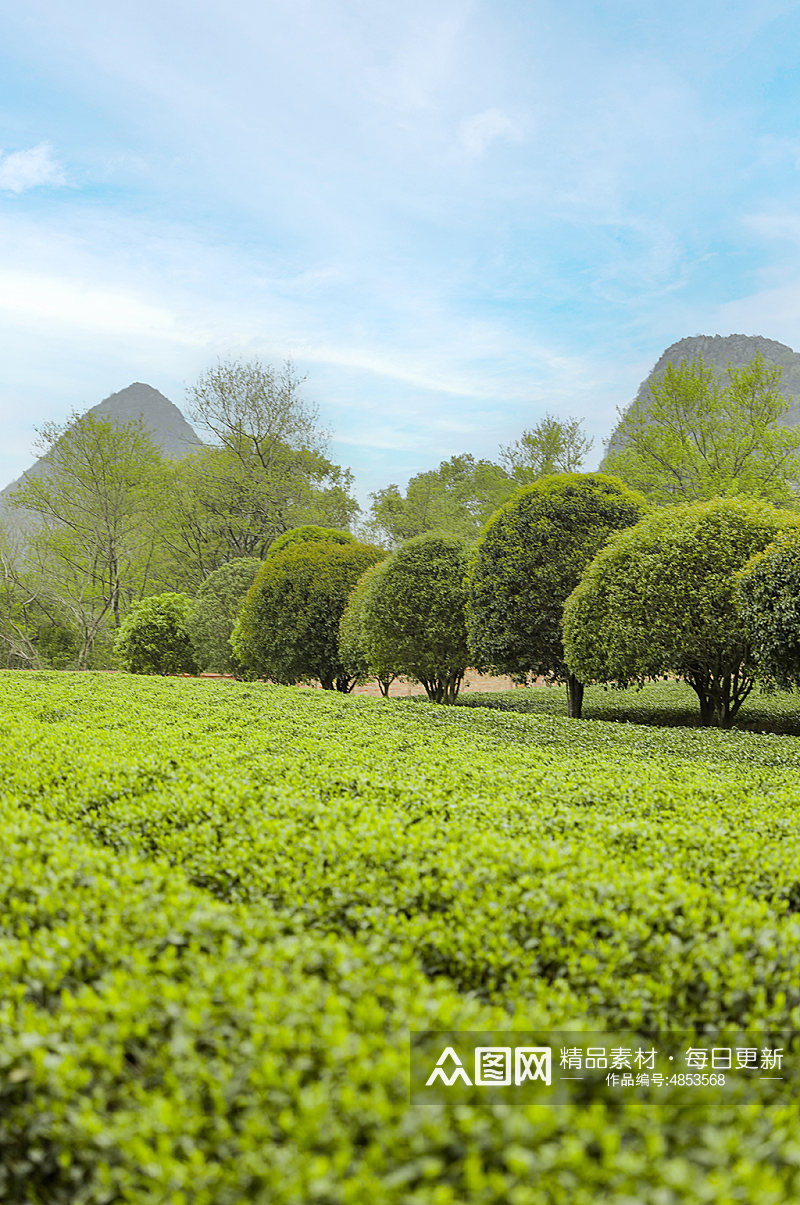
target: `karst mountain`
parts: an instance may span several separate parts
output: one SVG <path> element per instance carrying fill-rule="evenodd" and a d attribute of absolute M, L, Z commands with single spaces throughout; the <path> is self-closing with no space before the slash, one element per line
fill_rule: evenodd
<path fill-rule="evenodd" d="M 740 334 L 726 335 L 698 335 L 684 338 L 668 347 L 663 353 L 648 376 L 641 384 L 632 405 L 645 397 L 652 382 L 662 376 L 668 364 L 677 365 L 682 361 L 690 361 L 699 355 L 720 374 L 724 374 L 729 363 L 734 367 L 739 368 L 750 362 L 759 351 L 768 363 L 782 366 L 780 389 L 791 405 L 781 421 L 788 426 L 800 426 L 800 355 L 787 345 L 765 337 Z M 607 451 L 615 450 L 620 446 L 616 427 L 606 446 Z"/>
<path fill-rule="evenodd" d="M 137 381 L 121 391 L 112 394 L 86 412 L 96 418 L 124 423 L 140 417 L 148 429 L 156 445 L 169 457 L 180 458 L 201 445 L 200 440 L 178 407 L 152 386 Z M 0 507 L 24 478 L 43 472 L 47 465 L 47 455 L 41 457 L 19 477 L 0 491 Z"/>

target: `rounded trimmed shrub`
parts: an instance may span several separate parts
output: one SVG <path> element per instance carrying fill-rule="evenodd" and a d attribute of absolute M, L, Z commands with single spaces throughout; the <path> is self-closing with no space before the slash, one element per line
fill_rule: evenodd
<path fill-rule="evenodd" d="M 800 531 L 792 529 L 754 556 L 737 575 L 736 605 L 750 639 L 759 674 L 766 684 L 791 689 L 800 684 Z"/>
<path fill-rule="evenodd" d="M 362 638 L 366 663 L 379 675 L 404 675 L 422 683 L 431 701 L 449 703 L 455 700 L 469 659 L 465 618 L 467 554 L 466 543 L 457 537 L 436 533 L 427 533 L 407 541 L 378 570 L 367 585 L 363 607 Z"/>
<path fill-rule="evenodd" d="M 567 683 L 569 715 L 580 716 L 584 686 L 567 666 L 562 641 L 561 624 L 564 601 L 579 582 L 583 571 L 612 533 L 636 523 L 647 509 L 644 499 L 616 478 L 602 473 L 567 473 L 550 475 L 516 493 L 486 524 L 470 563 L 467 617 L 470 646 L 476 666 L 523 680 L 531 673 Z"/>
<path fill-rule="evenodd" d="M 262 565 L 262 560 L 250 557 L 232 559 L 208 576 L 199 589 L 194 609 L 189 619 L 189 629 L 196 659 L 201 668 L 219 673 L 238 674 L 242 668 L 231 647 L 230 637 L 244 599 Z"/>
<path fill-rule="evenodd" d="M 384 570 L 388 562 L 383 560 L 371 566 L 358 580 L 350 595 L 340 622 L 339 633 L 339 654 L 343 665 L 356 683 L 362 683 L 375 676 L 383 696 L 387 698 L 391 683 L 397 675 L 391 668 L 378 664 L 370 657 L 364 626 L 364 618 L 366 605 L 377 578 Z"/>
<path fill-rule="evenodd" d="M 267 557 L 297 543 L 320 542 L 346 544 L 355 542 L 355 538 L 349 531 L 333 528 L 325 528 L 317 525 L 309 524 L 287 530 L 277 537 L 268 548 Z"/>
<path fill-rule="evenodd" d="M 193 674 L 198 671 L 189 630 L 189 620 L 194 604 L 186 594 L 168 592 L 146 598 L 135 605 L 122 623 L 114 644 L 114 652 L 121 668 L 132 673 L 165 675 L 186 673 Z"/>
<path fill-rule="evenodd" d="M 317 679 L 325 689 L 350 690 L 356 680 L 339 658 L 339 624 L 353 586 L 366 569 L 386 556 L 384 550 L 353 540 L 343 542 L 312 541 L 292 543 L 267 557 L 245 599 L 231 638 L 232 648 L 247 673 L 287 685 Z"/>
<path fill-rule="evenodd" d="M 666 508 L 645 517 L 636 526 L 617 535 L 595 559 L 564 606 L 564 642 L 569 668 L 584 681 L 615 681 L 621 684 L 672 674 L 685 680 L 698 696 L 702 724 L 729 727 L 754 684 L 756 668 L 749 636 L 735 604 L 736 575 L 751 557 L 787 528 L 800 528 L 800 517 L 758 499 L 721 499 Z"/>

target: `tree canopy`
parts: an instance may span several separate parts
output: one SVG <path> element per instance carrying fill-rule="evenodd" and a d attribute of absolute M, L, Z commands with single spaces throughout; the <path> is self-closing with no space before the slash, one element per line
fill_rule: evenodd
<path fill-rule="evenodd" d="M 737 369 L 729 364 L 726 374 L 719 375 L 699 356 L 676 365 L 668 364 L 662 377 L 651 382 L 648 393 L 637 401 L 623 414 L 615 436 L 615 445 L 606 458 L 604 467 L 638 489 L 655 502 L 663 504 L 740 495 L 760 496 L 783 504 L 794 494 L 800 475 L 800 429 L 781 427 L 780 421 L 790 404 L 780 392 L 781 366 L 770 366 L 759 352 L 749 364 Z"/>
<path fill-rule="evenodd" d="M 470 541 L 477 535 L 482 525 L 513 491 L 516 485 L 500 466 L 487 460 L 476 460 L 472 455 L 462 454 L 442 462 L 438 468 L 417 474 L 410 479 L 404 496 L 395 483 L 371 495 L 373 499 L 368 527 L 392 546 L 398 546 L 406 540 L 431 531 L 443 531 Z"/>
<path fill-rule="evenodd" d="M 728 727 L 753 687 L 757 671 L 750 640 L 735 604 L 736 573 L 783 530 L 800 529 L 800 518 L 757 499 L 716 499 L 706 502 L 666 508 L 646 516 L 634 527 L 618 534 L 598 554 L 565 604 L 563 626 L 566 660 L 571 672 L 585 681 L 629 683 L 671 674 L 684 679 L 698 695 L 702 723 Z"/>
<path fill-rule="evenodd" d="M 522 679 L 532 674 L 567 683 L 570 715 L 580 715 L 583 689 L 579 678 L 567 667 L 561 636 L 561 618 L 564 601 L 577 584 L 585 568 L 613 531 L 635 524 L 645 510 L 644 500 L 615 478 L 604 474 L 555 474 L 519 491 L 487 524 L 470 562 L 467 613 L 470 646 L 477 666 Z"/>
<path fill-rule="evenodd" d="M 467 562 L 466 545 L 456 537 L 438 533 L 428 533 L 409 540 L 378 568 L 366 586 L 361 625 L 361 631 L 366 664 L 380 677 L 390 673 L 407 676 L 422 683 L 429 698 L 436 703 L 452 703 L 455 699 L 469 661 L 466 636 L 465 615 L 466 592 L 464 584 Z"/>
<path fill-rule="evenodd" d="M 162 535 L 177 564 L 184 567 L 187 583 L 196 586 L 215 569 L 234 557 L 251 556 L 263 559 L 274 540 L 287 530 L 307 523 L 346 529 L 360 511 L 352 493 L 352 472 L 331 462 L 324 453 L 329 433 L 319 426 L 317 409 L 302 398 L 302 381 L 289 362 L 279 369 L 254 361 L 227 360 L 205 371 L 188 392 L 190 414 L 197 427 L 214 441 L 173 466 L 172 511 Z"/>
<path fill-rule="evenodd" d="M 141 420 L 117 423 L 88 414 L 74 416 L 66 425 L 48 424 L 40 432 L 44 456 L 35 472 L 25 477 L 11 494 L 11 506 L 32 512 L 37 520 L 26 529 L 26 549 L 16 568 L 28 590 L 45 609 L 57 612 L 75 634 L 78 669 L 88 666 L 98 634 L 110 620 L 117 628 L 127 607 L 151 587 L 157 518 L 167 510 L 164 461 Z"/>
<path fill-rule="evenodd" d="M 572 473 L 580 470 L 593 442 L 582 431 L 583 421 L 575 418 L 559 419 L 551 414 L 547 414 L 534 428 L 524 430 L 517 440 L 501 449 L 501 459 L 506 470 L 517 486 L 531 484 L 542 477 L 557 473 Z"/>
<path fill-rule="evenodd" d="M 266 559 L 243 603 L 231 640 L 233 651 L 247 672 L 279 683 L 290 684 L 317 679 L 324 688 L 349 691 L 355 678 L 341 662 L 338 648 L 340 620 L 353 586 L 367 568 L 386 556 L 382 549 L 353 540 L 347 543 L 318 541 L 294 542 Z"/>
<path fill-rule="evenodd" d="M 751 643 L 759 675 L 766 685 L 790 689 L 800 685 L 800 531 L 793 527 L 749 560 L 737 576 L 736 604 Z"/>

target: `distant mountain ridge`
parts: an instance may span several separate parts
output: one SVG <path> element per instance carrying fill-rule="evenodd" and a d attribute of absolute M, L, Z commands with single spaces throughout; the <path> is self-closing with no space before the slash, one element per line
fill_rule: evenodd
<path fill-rule="evenodd" d="M 800 355 L 787 345 L 765 337 L 740 334 L 726 335 L 699 335 L 683 338 L 666 349 L 648 376 L 641 384 L 632 405 L 646 396 L 652 381 L 662 376 L 668 364 L 677 365 L 684 360 L 690 361 L 699 354 L 718 372 L 724 373 L 728 363 L 737 368 L 749 363 L 759 351 L 767 362 L 782 366 L 780 389 L 790 403 L 790 407 L 782 420 L 784 426 L 800 426 Z M 606 445 L 606 453 L 619 448 L 618 424 Z"/>
<path fill-rule="evenodd" d="M 149 385 L 137 381 L 121 391 L 110 395 L 87 412 L 93 416 L 125 422 L 140 417 L 150 429 L 155 443 L 159 446 L 164 454 L 173 458 L 180 458 L 201 445 L 201 441 L 178 407 L 157 390 Z"/>
<path fill-rule="evenodd" d="M 126 388 L 109 396 L 86 412 L 96 418 L 124 423 L 140 417 L 148 428 L 155 443 L 167 457 L 178 459 L 201 446 L 201 441 L 178 407 L 152 386 L 137 381 Z M 24 478 L 45 472 L 48 457 L 42 456 L 20 476 L 0 491 L 0 506 Z"/>

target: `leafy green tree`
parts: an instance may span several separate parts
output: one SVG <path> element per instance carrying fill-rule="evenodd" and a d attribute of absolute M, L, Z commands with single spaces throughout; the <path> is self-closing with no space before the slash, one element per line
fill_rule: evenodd
<path fill-rule="evenodd" d="M 437 468 L 411 477 L 404 497 L 397 485 L 393 484 L 371 495 L 373 499 L 368 527 L 377 537 L 396 547 L 406 540 L 433 530 L 444 531 L 470 541 L 477 535 L 482 525 L 513 491 L 516 485 L 499 465 L 466 454 L 452 457 Z"/>
<path fill-rule="evenodd" d="M 40 668 L 67 669 L 77 665 L 77 634 L 66 613 L 51 596 L 46 583 L 36 579 L 31 569 L 30 559 L 26 554 L 24 531 L 12 524 L 10 531 L 0 526 L 0 668 Z"/>
<path fill-rule="evenodd" d="M 429 698 L 436 703 L 454 703 L 469 660 L 464 612 L 466 599 L 464 580 L 467 567 L 466 546 L 461 539 L 443 534 L 430 533 L 410 539 L 384 563 L 367 584 L 363 606 L 362 633 L 366 662 L 380 677 L 391 673 L 404 675 L 422 683 Z"/>
<path fill-rule="evenodd" d="M 231 638 L 232 649 L 247 672 L 285 685 L 317 679 L 325 689 L 350 690 L 356 679 L 341 662 L 338 650 L 339 624 L 352 588 L 367 568 L 386 555 L 381 549 L 354 540 L 350 542 L 295 542 L 267 558 L 245 599 Z"/>
<path fill-rule="evenodd" d="M 67 425 L 48 424 L 40 432 L 44 456 L 38 472 L 27 475 L 10 496 L 11 505 L 31 512 L 35 520 L 26 531 L 25 580 L 43 608 L 60 612 L 76 635 L 78 669 L 87 667 L 100 632 L 109 621 L 117 628 L 127 607 L 147 590 L 152 574 L 157 516 L 166 506 L 164 461 L 140 419 L 121 424 L 86 414 L 74 416 Z"/>
<path fill-rule="evenodd" d="M 519 439 L 501 449 L 501 458 L 508 474 L 518 486 L 531 484 L 542 477 L 556 473 L 572 473 L 580 470 L 593 442 L 582 430 L 582 420 L 571 418 L 561 420 L 550 414 L 546 415 L 534 428 L 523 431 Z"/>
<path fill-rule="evenodd" d="M 352 495 L 353 473 L 331 462 L 324 454 L 329 435 L 319 424 L 318 410 L 302 398 L 302 381 L 288 361 L 281 369 L 255 361 L 227 360 L 207 370 L 188 391 L 189 410 L 194 423 L 212 442 L 173 466 L 172 507 L 162 535 L 187 583 L 196 587 L 213 571 L 234 557 L 253 556 L 263 560 L 273 540 L 288 529 L 305 524 L 348 528 L 360 511 Z"/>
<path fill-rule="evenodd" d="M 228 449 L 206 447 L 174 464 L 172 468 L 171 506 L 160 529 L 161 539 L 171 555 L 175 577 L 194 590 L 212 572 L 231 559 L 251 555 L 263 560 L 274 540 L 284 532 L 305 523 L 343 528 L 352 523 L 360 508 L 351 495 L 353 475 L 315 451 L 278 449 L 272 458 L 269 478 L 264 475 L 257 461 L 243 462 Z"/>
<path fill-rule="evenodd" d="M 201 669 L 222 673 L 237 674 L 241 668 L 233 653 L 230 643 L 231 633 L 245 597 L 263 563 L 255 558 L 235 558 L 212 573 L 201 585 L 189 622 L 189 629 L 196 660 Z"/>
<path fill-rule="evenodd" d="M 350 595 L 340 622 L 339 637 L 339 652 L 340 658 L 348 673 L 356 683 L 362 683 L 374 676 L 383 696 L 388 697 L 390 685 L 397 675 L 391 668 L 375 663 L 370 658 L 367 640 L 364 629 L 365 606 L 377 576 L 381 574 L 388 562 L 384 560 L 373 565 L 359 578 Z"/>
<path fill-rule="evenodd" d="M 793 527 L 749 560 L 736 577 L 736 605 L 751 644 L 759 675 L 767 684 L 790 689 L 800 684 L 800 532 Z"/>
<path fill-rule="evenodd" d="M 276 538 L 269 547 L 268 554 L 272 555 L 293 544 L 309 542 L 321 542 L 345 544 L 354 542 L 355 537 L 348 531 L 311 524 L 307 524 L 289 529 Z"/>
<path fill-rule="evenodd" d="M 169 592 L 145 598 L 134 606 L 124 620 L 114 643 L 114 652 L 122 669 L 132 673 L 165 675 L 197 672 L 197 664 L 194 655 L 189 628 L 189 619 L 194 603 L 189 597 L 182 593 Z"/>
<path fill-rule="evenodd" d="M 19 533 L 9 531 L 4 526 L 0 530 L 0 667 L 5 668 L 37 668 L 42 664 L 47 664 L 46 654 L 39 646 L 38 637 L 42 615 L 37 594 L 21 567 L 22 556 L 19 546 Z"/>
<path fill-rule="evenodd" d="M 584 685 L 566 663 L 561 634 L 561 618 L 564 601 L 578 583 L 585 568 L 613 532 L 636 523 L 645 510 L 644 500 L 615 478 L 604 474 L 553 474 L 520 491 L 488 522 L 470 562 L 467 616 L 470 645 L 476 665 L 523 680 L 531 674 L 566 683 L 569 716 L 580 717 Z"/>
<path fill-rule="evenodd" d="M 723 378 L 699 356 L 676 365 L 668 364 L 662 377 L 652 382 L 648 392 L 623 413 L 615 437 L 615 448 L 608 453 L 604 467 L 644 493 L 656 503 L 679 503 L 722 496 L 753 495 L 783 504 L 794 495 L 800 475 L 800 429 L 782 427 L 779 422 L 791 403 L 780 393 L 781 366 L 770 366 L 759 353 L 750 363 L 738 369 L 729 365 Z"/>
<path fill-rule="evenodd" d="M 565 604 L 563 625 L 566 660 L 571 672 L 585 681 L 613 681 L 622 685 L 670 674 L 684 679 L 697 694 L 702 724 L 729 727 L 754 685 L 756 666 L 749 637 L 735 606 L 736 573 L 783 530 L 800 528 L 800 518 L 757 499 L 717 499 L 658 510 L 629 530 L 618 534 L 596 557 Z"/>

